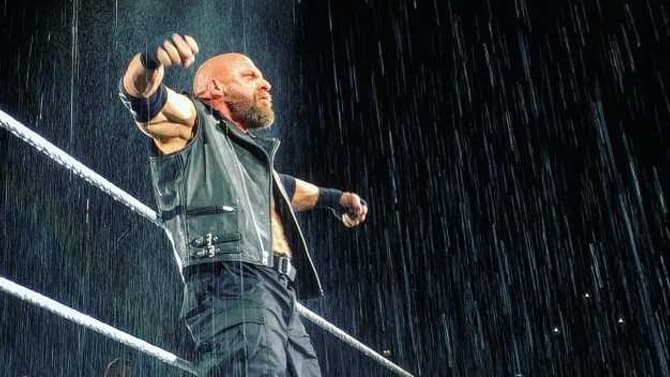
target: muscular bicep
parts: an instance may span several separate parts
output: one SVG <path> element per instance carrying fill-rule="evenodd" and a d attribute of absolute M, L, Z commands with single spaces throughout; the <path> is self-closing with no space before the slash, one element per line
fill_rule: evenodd
<path fill-rule="evenodd" d="M 156 148 L 164 154 L 176 152 L 184 148 L 192 137 L 196 121 L 197 115 L 195 105 L 189 97 L 175 92 L 164 86 L 164 104 L 159 108 L 155 105 L 158 110 L 150 113 L 155 115 L 147 121 L 142 120 L 149 118 L 145 114 L 150 112 L 146 106 L 151 100 L 158 101 L 155 99 L 142 99 L 135 97 L 128 97 L 127 93 L 121 92 L 121 98 L 125 105 L 130 111 L 138 128 L 146 135 L 152 138 Z M 147 103 L 138 105 L 138 101 L 147 101 Z M 145 117 L 142 117 L 142 111 Z"/>
<path fill-rule="evenodd" d="M 304 211 L 313 208 L 318 198 L 318 187 L 310 183 L 286 174 L 282 174 L 275 171 L 275 178 L 280 181 L 290 201 L 291 207 L 296 211 Z"/>
<path fill-rule="evenodd" d="M 158 142 L 166 142 L 172 139 L 180 139 L 186 142 L 190 140 L 196 119 L 196 110 L 195 105 L 191 99 L 168 88 L 167 88 L 167 101 L 161 110 L 151 119 L 147 122 L 136 122 L 137 126 L 146 134 L 154 139 Z"/>
<path fill-rule="evenodd" d="M 300 179 L 295 178 L 295 189 L 294 194 L 292 200 L 292 205 L 295 211 L 302 211 L 314 208 L 319 196 L 319 188 L 315 185 Z"/>

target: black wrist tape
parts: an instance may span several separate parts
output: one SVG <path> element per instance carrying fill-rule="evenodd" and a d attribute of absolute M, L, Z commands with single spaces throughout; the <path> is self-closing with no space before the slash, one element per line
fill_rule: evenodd
<path fill-rule="evenodd" d="M 147 98 L 140 98 L 131 96 L 128 94 L 123 86 L 123 82 L 121 80 L 120 87 L 120 97 L 125 107 L 130 110 L 131 113 L 136 122 L 144 123 L 147 122 L 156 116 L 166 104 L 168 95 L 166 86 L 163 83 L 152 95 Z"/>
<path fill-rule="evenodd" d="M 140 61 L 143 66 L 148 70 L 156 70 L 161 64 L 158 58 L 157 53 L 157 48 L 151 48 L 146 51 L 140 54 Z"/>
<path fill-rule="evenodd" d="M 337 189 L 325 188 L 319 187 L 319 195 L 317 201 L 315 205 L 316 208 L 327 208 L 340 209 L 341 207 L 340 202 L 343 192 Z"/>

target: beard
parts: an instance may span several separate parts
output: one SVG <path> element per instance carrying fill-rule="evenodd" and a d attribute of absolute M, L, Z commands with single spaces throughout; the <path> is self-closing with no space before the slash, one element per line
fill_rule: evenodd
<path fill-rule="evenodd" d="M 273 124 L 275 117 L 274 111 L 272 109 L 271 105 L 262 107 L 257 105 L 255 101 L 234 102 L 230 102 L 227 104 L 231 112 L 232 117 L 237 121 L 243 124 L 248 129 L 256 129 L 267 128 Z"/>

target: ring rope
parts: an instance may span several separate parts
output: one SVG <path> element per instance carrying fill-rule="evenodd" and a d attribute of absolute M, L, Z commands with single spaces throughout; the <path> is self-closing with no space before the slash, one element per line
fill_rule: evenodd
<path fill-rule="evenodd" d="M 100 175 L 19 122 L 0 109 L 0 125 L 19 138 L 60 165 L 77 175 L 93 186 L 108 194 L 115 200 L 123 204 L 139 215 L 149 220 L 161 228 L 165 229 L 156 212 Z M 407 377 L 414 376 L 345 332 L 310 310 L 298 303 L 297 310 L 302 316 L 357 350 L 376 361 L 386 368 L 400 376 Z M 156 355 L 150 354 L 160 359 L 164 360 Z M 144 351 L 135 346 L 137 350 Z"/>
<path fill-rule="evenodd" d="M 192 364 L 167 351 L 109 325 L 69 307 L 39 293 L 17 284 L 7 279 L 0 276 L 0 290 L 55 314 L 63 318 L 99 333 L 120 343 L 124 344 L 158 359 L 168 364 L 198 376 L 197 370 Z"/>

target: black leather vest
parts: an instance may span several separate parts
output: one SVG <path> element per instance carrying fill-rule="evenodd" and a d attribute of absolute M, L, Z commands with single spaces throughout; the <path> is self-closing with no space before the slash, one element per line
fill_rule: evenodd
<path fill-rule="evenodd" d="M 305 298 L 323 295 L 320 282 L 289 199 L 277 173 L 273 170 L 273 161 L 280 142 L 276 139 L 267 139 L 242 132 L 231 122 L 211 111 L 209 107 L 197 100 L 193 100 L 197 110 L 195 134 L 184 149 L 171 154 L 161 154 L 153 148 L 150 163 L 155 199 L 167 233 L 173 245 L 182 276 L 198 265 L 223 261 L 239 261 L 272 267 L 271 199 L 273 195 L 293 253 L 293 261 L 298 271 L 296 286 L 299 298 Z"/>

